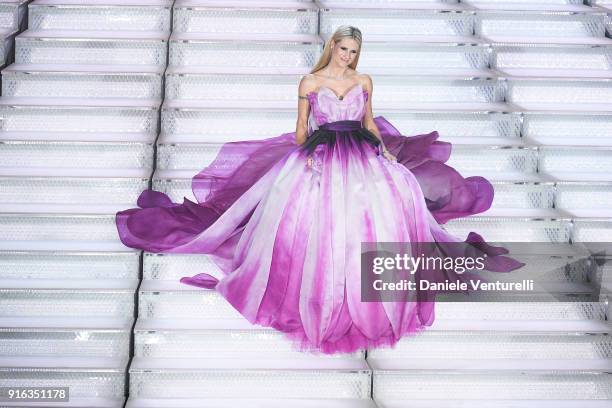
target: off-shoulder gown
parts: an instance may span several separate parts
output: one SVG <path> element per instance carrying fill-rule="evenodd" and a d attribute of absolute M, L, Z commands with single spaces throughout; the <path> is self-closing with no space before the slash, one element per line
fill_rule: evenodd
<path fill-rule="evenodd" d="M 271 327 L 283 332 L 301 349 L 327 353 L 350 352 L 360 349 L 393 345 L 404 335 L 417 332 L 433 322 L 435 305 L 430 301 L 396 302 L 361 302 L 360 247 L 362 242 L 457 242 L 463 240 L 449 234 L 440 225 L 452 219 L 482 212 L 490 207 L 493 197 L 492 185 L 482 177 L 465 178 L 445 163 L 450 156 L 451 144 L 438 141 L 438 132 L 409 137 L 403 136 L 383 117 L 374 118 L 385 145 L 399 160 L 393 163 L 381 155 L 376 137 L 361 126 L 369 93 L 357 84 L 341 98 L 325 86 L 307 96 L 310 104 L 309 135 L 305 144 L 297 146 L 294 132 L 267 139 L 224 144 L 213 162 L 193 178 L 192 187 L 197 204 L 185 198 L 183 203 L 174 203 L 163 193 L 147 189 L 139 196 L 138 207 L 119 212 L 116 219 L 120 237 L 125 245 L 153 252 L 210 254 L 224 274 L 219 280 L 203 271 L 194 276 L 182 278 L 183 283 L 217 291 L 251 323 Z M 511 258 L 503 256 L 503 248 L 489 246 L 474 232 L 464 240 L 489 253 L 489 270 L 509 271 L 521 265 Z M 314 160 L 312 167 L 307 164 L 309 154 Z"/>

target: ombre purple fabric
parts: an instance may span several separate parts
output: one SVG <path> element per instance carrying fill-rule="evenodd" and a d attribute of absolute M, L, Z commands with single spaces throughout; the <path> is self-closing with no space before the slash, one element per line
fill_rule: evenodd
<path fill-rule="evenodd" d="M 210 254 L 224 274 L 219 280 L 203 271 L 197 275 L 180 279 L 183 283 L 217 291 L 252 323 L 274 328 L 285 333 L 300 349 L 334 353 L 395 344 L 402 336 L 420 331 L 434 321 L 434 301 L 429 296 L 413 302 L 362 302 L 360 287 L 360 242 L 463 242 L 442 229 L 439 224 L 487 210 L 493 201 L 493 187 L 482 177 L 464 178 L 445 163 L 450 156 L 451 144 L 438 141 L 438 132 L 409 137 L 403 136 L 383 117 L 374 118 L 385 144 L 398 159 L 397 163 L 388 161 L 357 124 L 364 118 L 368 93 L 359 86 L 352 87 L 341 100 L 328 88 L 308 94 L 311 110 L 309 124 L 311 137 L 322 138 L 310 152 L 295 143 L 295 132 L 268 139 L 224 144 L 213 163 L 193 178 L 192 187 L 197 204 L 185 198 L 182 204 L 174 203 L 163 193 L 145 190 L 138 199 L 138 207 L 117 213 L 117 226 L 121 240 L 128 246 L 153 252 Z M 502 272 L 519 268 L 522 264 L 504 255 L 505 249 L 488 246 L 478 234 L 472 232 L 465 241 L 489 256 L 487 269 Z M 315 161 L 311 168 L 306 164 L 309 153 Z"/>

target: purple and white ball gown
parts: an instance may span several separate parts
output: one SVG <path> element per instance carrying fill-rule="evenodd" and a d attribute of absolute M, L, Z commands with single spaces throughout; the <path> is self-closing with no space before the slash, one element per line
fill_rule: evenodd
<path fill-rule="evenodd" d="M 183 204 L 173 203 L 165 194 L 151 190 L 144 191 L 138 199 L 138 207 L 119 212 L 116 221 L 121 240 L 128 246 L 152 252 L 210 254 L 224 274 L 220 280 L 203 272 L 180 280 L 184 283 L 217 291 L 250 322 L 283 331 L 300 349 L 327 353 L 350 352 L 360 349 L 393 345 L 404 335 L 417 332 L 434 321 L 434 304 L 430 301 L 396 302 L 361 302 L 360 253 L 361 242 L 461 242 L 440 227 L 439 223 L 488 210 L 493 201 L 492 185 L 482 177 L 464 178 L 444 163 L 450 156 L 451 144 L 437 141 L 437 132 L 410 137 L 403 136 L 383 117 L 374 118 L 385 144 L 399 161 L 391 162 L 380 154 L 376 137 L 361 126 L 369 93 L 357 84 L 340 99 L 331 89 L 324 87 L 307 95 L 310 104 L 309 137 L 303 146 L 296 145 L 294 132 L 263 140 L 225 143 L 211 164 L 193 178 L 192 188 L 198 204 L 185 198 Z M 501 271 L 516 269 L 521 264 L 503 255 L 505 249 L 487 245 L 478 234 L 470 233 L 466 241 L 489 254 L 487 269 Z M 306 165 L 309 154 L 315 159 L 312 166 Z"/>

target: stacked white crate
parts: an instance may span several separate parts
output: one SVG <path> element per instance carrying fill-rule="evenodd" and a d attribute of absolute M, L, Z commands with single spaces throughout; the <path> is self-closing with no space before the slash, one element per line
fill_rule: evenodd
<path fill-rule="evenodd" d="M 322 1 L 321 32 L 324 37 L 340 24 L 355 24 L 367 33 L 364 50 L 375 50 L 361 65 L 362 71 L 376 73 L 374 105 L 406 135 L 438 129 L 442 139 L 454 142 L 450 164 L 466 175 L 484 175 L 495 183 L 496 195 L 493 208 L 484 215 L 450 222 L 447 228 L 462 237 L 469 231 L 479 231 L 487 240 L 535 242 L 610 241 L 610 130 L 612 126 L 609 79 L 611 39 L 604 37 L 605 14 L 574 1 L 515 1 L 415 2 L 396 0 L 375 3 L 364 1 Z M 437 303 L 436 323 L 426 334 L 403 340 L 396 350 L 375 350 L 368 353 L 368 362 L 374 370 L 373 397 L 381 407 L 510 406 L 516 407 L 541 406 L 601 407 L 610 405 L 612 354 L 605 304 L 596 298 L 586 302 L 504 303 Z M 576 296 L 593 276 L 584 270 L 554 277 L 554 281 Z M 380 82 L 395 82 L 400 89 L 410 82 L 396 74 L 410 72 L 414 86 L 404 92 L 405 99 L 380 89 Z M 550 268 L 555 259 L 563 261 L 589 255 L 578 245 L 572 245 L 550 258 Z M 483 59 L 475 56 L 480 48 L 486 49 Z M 538 273 L 537 263 L 524 273 Z"/>
<path fill-rule="evenodd" d="M 0 136 L 0 289 L 2 298 L 0 304 L 0 386 L 30 386 L 69 387 L 70 401 L 60 406 L 119 407 L 125 403 L 127 371 L 135 311 L 134 299 L 139 282 L 141 253 L 125 247 L 118 240 L 114 219 L 116 211 L 134 206 L 139 193 L 150 185 L 163 89 L 162 81 L 167 59 L 167 41 L 170 30 L 172 0 L 90 1 L 67 0 L 38 0 L 29 5 L 29 29 L 16 38 L 16 61 L 2 72 L 3 96 L 0 100 L 1 121 Z"/>
<path fill-rule="evenodd" d="M 130 368 L 130 407 L 159 406 L 233 406 L 358 407 L 374 406 L 370 397 L 371 375 L 362 353 L 331 357 L 295 351 L 281 334 L 270 329 L 250 325 L 216 293 L 180 284 L 177 279 L 204 271 L 215 273 L 219 271 L 207 255 L 144 254 L 143 280 L 139 293 L 139 312 L 135 330 L 135 355 Z M 190 179 L 208 163 L 222 142 L 276 136 L 295 127 L 295 88 L 299 79 L 317 59 L 323 46 L 317 35 L 318 10 L 314 3 L 291 1 L 235 2 L 205 1 L 176 1 L 174 8 L 174 22 L 170 45 L 169 65 L 166 75 L 166 95 L 162 115 L 162 131 L 157 147 L 157 166 L 153 182 L 154 189 L 166 192 L 176 201 L 181 202 L 184 195 L 194 201 L 190 188 Z"/>

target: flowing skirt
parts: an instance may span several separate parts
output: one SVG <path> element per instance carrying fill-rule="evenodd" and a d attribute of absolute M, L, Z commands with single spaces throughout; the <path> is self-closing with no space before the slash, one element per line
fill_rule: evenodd
<path fill-rule="evenodd" d="M 490 207 L 493 197 L 492 185 L 482 177 L 464 178 L 445 163 L 450 154 L 450 144 L 437 141 L 437 132 L 410 137 L 403 136 L 383 117 L 375 119 L 386 147 L 399 159 L 393 163 L 380 155 L 374 136 L 366 130 L 336 122 L 314 133 L 303 146 L 297 146 L 294 132 L 269 139 L 225 144 L 211 165 L 194 177 L 192 187 L 197 204 L 185 198 L 182 204 L 174 203 L 163 193 L 147 190 L 139 196 L 138 207 L 117 213 L 117 226 L 121 240 L 128 246 L 152 252 L 209 254 L 224 274 L 219 280 L 203 271 L 197 275 L 180 279 L 183 283 L 217 291 L 251 323 L 274 328 L 285 333 L 299 349 L 335 353 L 395 344 L 402 336 L 420 331 L 434 321 L 434 299 L 406 302 L 363 302 L 361 298 L 360 255 L 362 242 L 462 242 L 439 226 L 452 219 L 482 212 Z M 488 255 L 487 269 L 505 273 L 523 265 L 504 255 L 504 248 L 488 246 L 478 234 L 472 233 L 464 240 Z M 315 161 L 311 167 L 306 163 L 309 155 Z"/>

